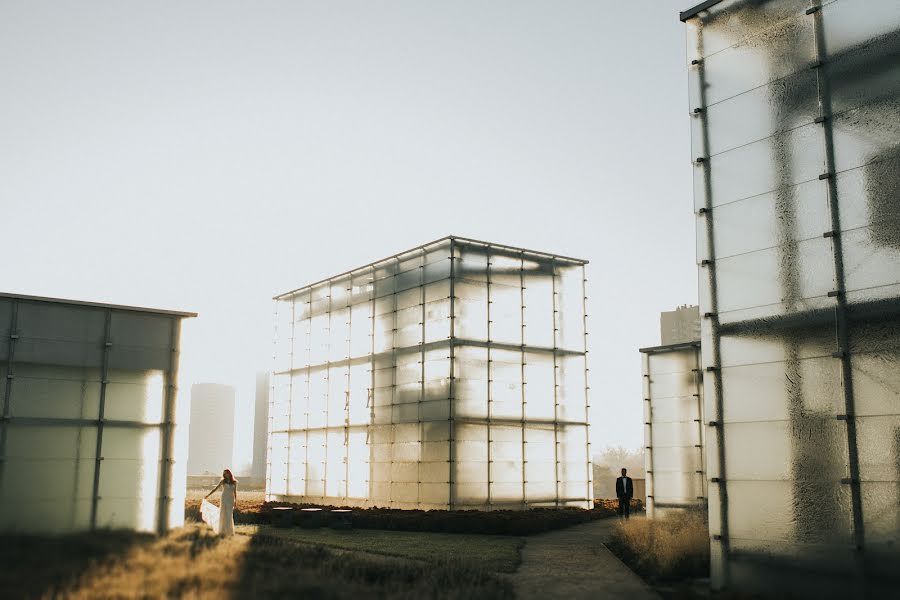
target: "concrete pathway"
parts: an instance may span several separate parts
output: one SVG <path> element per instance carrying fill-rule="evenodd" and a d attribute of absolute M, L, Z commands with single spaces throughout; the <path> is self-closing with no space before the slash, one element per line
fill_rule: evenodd
<path fill-rule="evenodd" d="M 639 577 L 619 560 L 605 545 L 618 521 L 614 517 L 535 536 L 529 537 L 522 553 L 522 562 L 516 573 L 511 576 L 519 600 L 585 599 L 596 600 L 600 599 L 659 600 L 659 596 Z"/>

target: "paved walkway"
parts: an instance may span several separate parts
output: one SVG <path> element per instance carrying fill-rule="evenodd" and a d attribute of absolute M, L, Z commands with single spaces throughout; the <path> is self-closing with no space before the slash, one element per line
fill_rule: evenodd
<path fill-rule="evenodd" d="M 519 600 L 550 600 L 558 598 L 567 600 L 592 599 L 659 600 L 659 596 L 641 579 L 618 559 L 604 544 L 609 538 L 617 522 L 617 518 L 609 518 L 556 531 L 529 537 L 522 553 L 522 563 L 517 572 L 511 576 Z"/>

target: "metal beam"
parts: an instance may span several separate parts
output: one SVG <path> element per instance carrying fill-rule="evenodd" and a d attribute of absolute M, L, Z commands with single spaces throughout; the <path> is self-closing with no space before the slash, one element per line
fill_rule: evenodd
<path fill-rule="evenodd" d="M 722 2 L 724 0 L 707 0 L 693 7 L 679 13 L 680 21 L 684 22 L 702 12 Z"/>
<path fill-rule="evenodd" d="M 99 498 L 99 491 L 102 460 L 102 447 L 106 393 L 108 381 L 109 363 L 109 357 L 111 345 L 111 324 L 112 310 L 107 310 L 105 315 L 104 336 L 104 346 L 102 359 L 100 395 L 99 401 L 98 418 L 96 429 L 95 464 L 93 479 L 91 503 L 90 530 L 96 529 Z"/>
<path fill-rule="evenodd" d="M 170 356 L 169 367 L 166 377 L 165 399 L 163 407 L 163 415 L 161 447 L 162 452 L 160 473 L 157 527 L 159 534 L 163 534 L 170 528 L 169 515 L 173 483 L 172 464 L 174 460 L 174 438 L 173 431 L 175 424 L 178 374 L 180 351 L 180 333 L 181 323 L 180 319 L 172 319 L 170 327 Z"/>

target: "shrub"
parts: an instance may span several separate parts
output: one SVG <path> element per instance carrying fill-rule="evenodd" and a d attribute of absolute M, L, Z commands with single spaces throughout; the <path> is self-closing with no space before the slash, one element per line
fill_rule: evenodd
<path fill-rule="evenodd" d="M 614 515 L 616 511 L 603 505 L 595 505 L 594 510 L 538 508 L 525 511 L 504 510 L 482 511 L 407 510 L 383 508 L 352 508 L 351 519 L 353 528 L 452 533 L 473 533 L 503 535 L 530 535 L 571 526 Z M 272 508 L 286 506 L 294 508 L 293 524 L 302 526 L 311 520 L 318 526 L 331 524 L 329 509 L 346 507 L 317 506 L 309 504 L 295 504 L 283 502 L 245 503 L 238 502 L 234 520 L 238 524 L 267 524 L 275 522 Z M 200 521 L 199 501 L 189 499 L 186 503 L 186 519 Z M 318 518 L 305 520 L 298 509 L 310 507 L 324 508 L 323 512 Z"/>
<path fill-rule="evenodd" d="M 629 566 L 647 579 L 653 581 L 672 581 L 709 576 L 709 559 L 710 553 L 708 529 L 705 511 L 691 511 L 682 513 L 671 513 L 660 519 L 632 519 L 618 524 L 609 546 Z"/>

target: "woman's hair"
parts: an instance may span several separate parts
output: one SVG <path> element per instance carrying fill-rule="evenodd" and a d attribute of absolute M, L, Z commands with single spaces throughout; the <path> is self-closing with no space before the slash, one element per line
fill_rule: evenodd
<path fill-rule="evenodd" d="M 236 484 L 237 480 L 229 469 L 225 469 L 223 472 L 223 479 L 228 483 L 232 483 Z"/>

